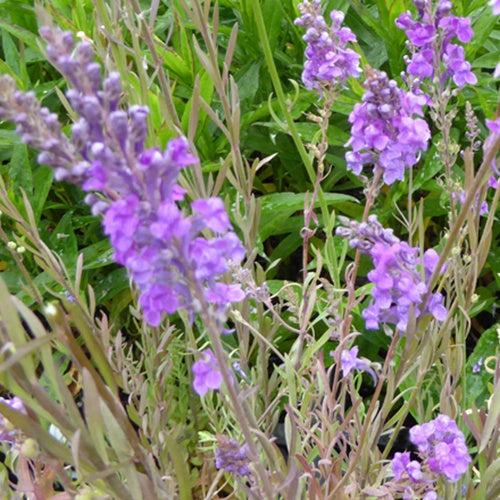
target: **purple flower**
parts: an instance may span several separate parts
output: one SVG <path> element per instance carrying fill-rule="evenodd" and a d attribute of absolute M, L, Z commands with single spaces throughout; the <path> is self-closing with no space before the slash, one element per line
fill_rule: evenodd
<path fill-rule="evenodd" d="M 203 217 L 208 228 L 217 233 L 225 233 L 231 226 L 228 215 L 225 210 L 224 205 L 221 199 L 215 197 L 213 198 L 196 200 L 191 205 L 192 209 L 197 212 Z"/>
<path fill-rule="evenodd" d="M 192 371 L 194 375 L 193 387 L 198 395 L 203 396 L 210 390 L 218 390 L 222 383 L 222 377 L 217 362 L 213 353 L 209 348 L 200 353 L 200 360 L 194 363 L 192 367 Z"/>
<path fill-rule="evenodd" d="M 371 291 L 372 300 L 367 308 L 362 312 L 362 316 L 365 320 L 367 329 L 378 329 L 380 323 L 394 323 L 401 333 L 405 333 L 410 312 L 417 318 L 422 314 L 432 314 L 437 321 L 444 321 L 448 313 L 442 304 L 443 298 L 439 293 L 430 294 L 429 299 L 423 312 L 420 307 L 424 296 L 429 291 L 426 282 L 435 270 L 439 260 L 436 252 L 430 248 L 420 259 L 420 251 L 395 237 L 392 230 L 384 229 L 375 216 L 371 215 L 366 223 L 359 223 L 352 221 L 344 220 L 343 224 L 349 227 L 341 227 L 337 229 L 337 234 L 350 239 L 350 246 L 357 249 L 373 258 L 374 269 L 368 273 L 368 278 L 374 285 Z M 423 273 L 418 269 L 423 263 Z"/>
<path fill-rule="evenodd" d="M 422 498 L 422 500 L 438 500 L 439 497 L 435 490 L 427 490 Z"/>
<path fill-rule="evenodd" d="M 403 180 L 405 169 L 414 165 L 418 160 L 420 151 L 425 151 L 430 137 L 430 131 L 426 122 L 420 118 L 414 118 L 414 115 L 423 115 L 422 108 L 427 102 L 427 97 L 399 89 L 395 81 L 388 79 L 386 73 L 375 70 L 369 70 L 364 85 L 366 89 L 362 99 L 362 103 L 357 103 L 349 117 L 349 121 L 352 125 L 351 130 L 351 137 L 345 146 L 350 146 L 353 150 L 346 153 L 347 168 L 359 175 L 365 164 L 372 164 L 376 170 L 382 170 L 384 182 L 389 185 L 398 180 Z"/>
<path fill-rule="evenodd" d="M 330 15 L 332 22 L 331 26 L 327 25 L 324 18 L 321 14 L 321 0 L 305 0 L 298 6 L 302 16 L 295 20 L 295 24 L 306 28 L 306 33 L 303 38 L 307 43 L 305 54 L 306 58 L 302 79 L 307 89 L 315 89 L 322 93 L 322 85 L 328 84 L 334 86 L 343 85 L 349 76 L 357 78 L 360 73 L 359 63 L 360 57 L 355 51 L 347 47 L 348 42 L 356 42 L 356 38 L 349 28 L 341 26 L 345 15 L 340 11 L 333 10 Z"/>
<path fill-rule="evenodd" d="M 377 377 L 374 371 L 370 366 L 370 361 L 364 358 L 360 359 L 357 357 L 359 349 L 359 346 L 355 346 L 349 350 L 346 349 L 342 351 L 341 356 L 341 362 L 343 374 L 344 377 L 347 377 L 352 370 L 358 370 L 365 371 L 371 375 L 375 386 L 377 382 Z"/>
<path fill-rule="evenodd" d="M 410 452 L 400 453 L 402 452 L 396 452 L 393 459 L 391 463 L 393 471 L 396 481 L 400 481 L 406 473 L 410 479 L 414 482 L 419 482 L 423 480 L 423 475 L 420 464 L 418 461 L 410 459 Z"/>
<path fill-rule="evenodd" d="M 478 360 L 473 366 L 472 368 L 472 372 L 475 374 L 479 373 L 481 370 L 483 361 L 483 357 L 481 356 Z"/>
<path fill-rule="evenodd" d="M 465 442 L 465 438 L 463 434 L 452 419 L 446 415 L 440 415 L 431 422 L 415 426 L 410 429 L 410 440 L 417 446 L 420 453 L 424 458 L 431 471 L 436 474 L 443 474 L 449 481 L 454 482 L 458 481 L 462 475 L 466 472 L 471 461 Z"/>
<path fill-rule="evenodd" d="M 191 315 L 200 310 L 200 301 L 205 300 L 222 330 L 228 304 L 241 300 L 245 296 L 239 285 L 220 283 L 221 275 L 229 270 L 229 261 L 239 263 L 245 256 L 244 248 L 232 228 L 222 200 L 214 197 L 204 200 L 195 200 L 191 205 L 192 215 L 185 214 L 178 205 L 186 192 L 176 184 L 180 171 L 198 161 L 190 152 L 186 139 L 181 137 L 169 141 L 164 152 L 154 148 L 145 151 L 148 108 L 132 105 L 126 110 L 119 109 L 121 90 L 119 74 L 113 73 L 101 77 L 101 67 L 95 62 L 91 45 L 84 41 L 75 47 L 71 33 L 49 28 L 41 28 L 41 34 L 48 43 L 47 52 L 50 60 L 72 85 L 67 94 L 69 102 L 80 118 L 72 127 L 72 140 L 63 135 L 56 116 L 40 106 L 32 94 L 17 91 L 12 80 L 5 77 L 0 78 L 0 117 L 14 121 L 25 142 L 42 150 L 38 160 L 55 168 L 57 178 L 73 182 L 89 192 L 85 199 L 94 214 L 104 214 L 103 227 L 114 249 L 114 259 L 126 268 L 139 290 L 139 299 L 146 321 L 153 326 L 158 326 L 165 315 L 185 308 Z M 206 237 L 206 230 L 216 232 L 215 237 Z"/>
<path fill-rule="evenodd" d="M 249 448 L 247 444 L 240 446 L 237 441 L 224 437 L 218 439 L 219 442 L 218 447 L 215 453 L 215 465 L 217 469 L 222 469 L 227 472 L 241 477 L 250 475 L 249 462 Z"/>
<path fill-rule="evenodd" d="M 418 20 L 413 20 L 412 15 L 408 12 L 401 15 L 396 20 L 396 27 L 406 31 L 412 56 L 411 58 L 406 58 L 408 74 L 423 78 L 432 78 L 436 70 L 435 64 L 437 60 L 444 66 L 441 72 L 443 85 L 448 78 L 452 78 L 457 86 L 461 87 L 467 84 L 477 84 L 477 79 L 471 70 L 471 65 L 465 59 L 465 53 L 462 47 L 450 42 L 455 38 L 464 43 L 469 42 L 473 36 L 470 18 L 461 18 L 451 15 L 451 3 L 447 0 L 439 0 L 434 11 L 432 9 L 432 0 L 417 1 L 413 0 L 418 12 Z"/>
<path fill-rule="evenodd" d="M 493 11 L 493 14 L 496 15 L 500 15 L 500 0 L 491 0 L 487 3 L 492 7 Z"/>

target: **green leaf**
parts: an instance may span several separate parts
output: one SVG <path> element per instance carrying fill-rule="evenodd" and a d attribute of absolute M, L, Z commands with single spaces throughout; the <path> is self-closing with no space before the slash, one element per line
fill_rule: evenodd
<path fill-rule="evenodd" d="M 113 250 L 111 247 L 108 239 L 104 239 L 84 248 L 81 253 L 83 254 L 84 262 L 84 269 L 98 269 L 113 263 L 114 262 L 112 258 L 113 254 Z"/>
<path fill-rule="evenodd" d="M 64 263 L 68 267 L 68 271 L 74 269 L 76 263 L 78 251 L 76 239 L 72 222 L 72 216 L 71 212 L 67 212 L 61 219 L 53 231 L 51 238 L 51 249 L 60 256 Z"/>
<path fill-rule="evenodd" d="M 9 172 L 10 176 L 14 182 L 14 191 L 16 195 L 20 194 L 19 188 L 21 188 L 26 192 L 28 196 L 31 196 L 33 191 L 33 179 L 31 167 L 28 159 L 27 146 L 24 144 L 16 144 L 13 149 L 13 152 L 9 167 Z"/>
<path fill-rule="evenodd" d="M 179 55 L 173 52 L 168 51 L 164 51 L 163 56 L 163 63 L 167 70 L 171 71 L 171 72 L 180 77 L 182 81 L 188 83 L 192 80 L 190 67 L 187 64 Z"/>
<path fill-rule="evenodd" d="M 38 48 L 38 36 L 31 32 L 25 29 L 18 26 L 15 26 L 5 20 L 0 18 L 0 28 L 8 32 L 32 48 L 40 52 Z"/>
<path fill-rule="evenodd" d="M 482 333 L 472 353 L 467 360 L 467 375 L 466 394 L 467 408 L 475 403 L 477 407 L 482 407 L 490 395 L 488 389 L 488 385 L 493 379 L 493 374 L 486 371 L 484 363 L 489 357 L 498 355 L 498 333 L 499 325 L 497 324 Z M 476 370 L 472 369 L 476 366 Z"/>
<path fill-rule="evenodd" d="M 13 40 L 8 31 L 4 30 L 2 32 L 2 48 L 5 60 L 7 64 L 12 70 L 16 75 L 20 76 L 20 56 L 17 48 Z"/>
<path fill-rule="evenodd" d="M 261 197 L 262 205 L 262 211 L 259 232 L 260 238 L 264 241 L 276 232 L 284 222 L 296 212 L 304 210 L 305 193 L 275 193 L 273 194 L 265 195 Z M 354 202 L 358 201 L 352 196 L 337 193 L 325 193 L 326 204 L 330 206 L 349 201 Z M 316 201 L 315 207 L 319 207 L 319 202 Z M 309 200 L 311 195 L 309 193 Z"/>
<path fill-rule="evenodd" d="M 42 165 L 35 170 L 33 178 L 36 188 L 33 192 L 33 197 L 31 202 L 36 221 L 39 222 L 49 192 L 53 181 L 53 170 L 49 167 L 45 165 Z"/>

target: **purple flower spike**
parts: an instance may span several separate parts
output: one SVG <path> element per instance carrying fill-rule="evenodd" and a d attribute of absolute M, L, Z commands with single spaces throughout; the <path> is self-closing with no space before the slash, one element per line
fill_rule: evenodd
<path fill-rule="evenodd" d="M 442 84 L 451 77 L 458 87 L 462 87 L 467 84 L 477 84 L 477 78 L 471 70 L 471 65 L 465 59 L 464 47 L 450 42 L 455 38 L 464 43 L 470 42 L 474 34 L 470 24 L 470 18 L 461 18 L 451 15 L 451 3 L 447 0 L 439 0 L 433 12 L 432 5 L 432 0 L 425 0 L 419 1 L 413 0 L 418 12 L 418 20 L 414 20 L 409 12 L 402 14 L 396 20 L 396 26 L 400 29 L 405 30 L 408 38 L 412 57 L 407 59 L 407 69 L 409 74 L 421 78 L 432 78 L 436 72 L 435 61 L 442 65 L 441 73 L 443 78 Z"/>
<path fill-rule="evenodd" d="M 14 121 L 25 143 L 42 151 L 38 161 L 54 167 L 56 179 L 75 183 L 90 193 L 85 198 L 94 215 L 104 215 L 103 225 L 113 247 L 115 261 L 126 267 L 139 292 L 139 300 L 146 322 L 157 327 L 166 315 L 185 308 L 191 316 L 200 309 L 203 298 L 222 331 L 228 305 L 245 297 L 240 285 L 220 283 L 220 275 L 228 271 L 230 262 L 240 263 L 245 255 L 244 248 L 232 228 L 222 200 L 215 198 L 194 201 L 191 207 L 195 214 L 183 214 L 177 202 L 182 201 L 186 191 L 176 184 L 182 169 L 199 161 L 191 154 L 187 140 L 181 137 L 170 140 L 164 152 L 156 148 L 145 149 L 149 109 L 134 105 L 125 110 L 118 108 L 121 96 L 120 76 L 116 73 L 101 76 L 101 67 L 94 61 L 91 43 L 81 42 L 75 48 L 71 33 L 43 27 L 40 33 L 48 43 L 47 51 L 50 60 L 72 85 L 66 96 L 80 118 L 72 127 L 72 140 L 63 135 L 56 115 L 41 107 L 33 94 L 18 91 L 11 77 L 0 77 L 0 118 Z M 206 229 L 217 234 L 211 238 L 205 238 Z"/>
<path fill-rule="evenodd" d="M 200 214 L 205 220 L 207 227 L 213 231 L 219 233 L 223 233 L 229 229 L 231 225 L 223 203 L 220 198 L 210 198 L 208 199 L 201 199 L 194 201 L 191 205 L 192 209 Z"/>
<path fill-rule="evenodd" d="M 218 390 L 222 383 L 222 377 L 217 362 L 213 353 L 209 348 L 200 353 L 200 360 L 194 363 L 192 367 L 192 371 L 194 375 L 193 387 L 198 395 L 203 396 L 210 390 Z"/>
<path fill-rule="evenodd" d="M 349 121 L 352 125 L 351 130 L 351 137 L 345 146 L 349 146 L 353 149 L 345 155 L 348 169 L 359 175 L 364 165 L 372 164 L 376 170 L 382 170 L 384 182 L 389 185 L 398 180 L 404 180 L 405 169 L 411 167 L 417 163 L 421 151 L 425 151 L 430 137 L 430 131 L 426 122 L 420 118 L 414 118 L 413 115 L 423 115 L 422 108 L 427 102 L 427 98 L 423 95 L 416 94 L 399 89 L 395 81 L 388 79 L 386 73 L 375 70 L 369 70 L 365 84 L 365 92 L 362 99 L 362 103 L 357 103 L 349 117 Z"/>
<path fill-rule="evenodd" d="M 247 444 L 240 446 L 237 441 L 223 437 L 224 438 L 219 438 L 219 444 L 215 454 L 215 465 L 217 469 L 222 469 L 227 472 L 241 477 L 250 475 L 249 462 L 249 448 Z"/>
<path fill-rule="evenodd" d="M 402 452 L 396 452 L 393 459 L 391 464 L 396 481 L 400 481 L 405 473 L 409 476 L 412 481 L 417 482 L 422 480 L 423 476 L 419 462 L 415 460 L 412 461 L 410 458 L 410 452 L 400 453 Z"/>
<path fill-rule="evenodd" d="M 424 296 L 428 291 L 427 282 L 438 263 L 439 259 L 434 249 L 428 250 L 420 260 L 420 249 L 411 247 L 405 242 L 401 242 L 391 231 L 383 228 L 375 215 L 371 215 L 366 223 L 360 223 L 345 220 L 346 227 L 337 228 L 337 234 L 350 239 L 350 246 L 357 249 L 371 257 L 375 268 L 368 273 L 368 278 L 374 285 L 371 291 L 372 300 L 367 308 L 362 312 L 362 316 L 365 320 L 367 329 L 378 329 L 381 322 L 395 324 L 398 330 L 402 333 L 406 331 L 410 310 L 416 318 L 422 315 L 431 314 L 437 321 L 444 321 L 447 316 L 446 308 L 442 305 L 443 297 L 440 293 L 431 293 L 423 312 L 420 306 Z M 424 279 L 418 268 L 423 259 Z M 446 269 L 443 265 L 441 273 Z"/>
<path fill-rule="evenodd" d="M 305 52 L 306 60 L 302 77 L 304 84 L 308 90 L 316 89 L 322 95 L 322 85 L 331 85 L 335 87 L 339 85 L 344 85 L 348 77 L 358 77 L 360 73 L 359 61 L 361 56 L 346 46 L 351 42 L 356 42 L 356 38 L 349 28 L 341 26 L 345 15 L 340 11 L 333 10 L 330 15 L 333 24 L 329 27 L 321 13 L 321 0 L 305 0 L 297 6 L 303 16 L 295 20 L 295 24 L 306 29 L 306 33 L 303 38 L 308 44 Z"/>

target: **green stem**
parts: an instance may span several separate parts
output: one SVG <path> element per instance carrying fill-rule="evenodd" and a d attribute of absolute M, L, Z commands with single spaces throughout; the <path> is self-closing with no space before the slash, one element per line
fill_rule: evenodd
<path fill-rule="evenodd" d="M 281 84 L 281 82 L 274 60 L 268 37 L 260 3 L 260 1 L 256 1 L 252 3 L 254 16 L 260 40 L 262 44 L 264 55 L 269 72 L 278 101 L 287 123 L 290 134 L 295 144 L 312 184 L 316 185 L 316 173 L 313 167 L 312 158 L 307 152 L 305 147 L 301 139 L 287 104 L 287 100 Z M 321 187 L 318 188 L 318 197 L 320 204 L 324 225 L 329 219 L 329 213 L 325 197 Z"/>

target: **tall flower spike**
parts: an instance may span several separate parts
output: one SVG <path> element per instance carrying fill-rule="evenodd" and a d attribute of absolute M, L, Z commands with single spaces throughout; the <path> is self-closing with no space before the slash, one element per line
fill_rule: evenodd
<path fill-rule="evenodd" d="M 327 85 L 336 86 L 343 85 L 349 76 L 357 78 L 360 74 L 360 69 L 359 65 L 360 55 L 353 50 L 347 47 L 348 43 L 356 42 L 356 37 L 348 27 L 340 27 L 344 19 L 344 15 L 341 11 L 333 10 L 330 15 L 332 23 L 329 27 L 321 13 L 321 0 L 304 0 L 298 7 L 302 15 L 295 20 L 295 24 L 306 29 L 306 33 L 303 38 L 307 45 L 305 53 L 306 59 L 302 76 L 303 84 L 310 90 L 315 89 L 322 93 L 322 86 Z"/>
<path fill-rule="evenodd" d="M 371 69 L 367 69 L 367 78 L 364 84 L 366 90 L 361 103 L 357 103 L 349 117 L 349 121 L 352 125 L 351 132 L 351 139 L 344 145 L 353 149 L 345 154 L 348 169 L 359 175 L 366 164 L 372 164 L 375 170 L 382 170 L 384 182 L 389 185 L 398 180 L 404 180 L 405 169 L 414 166 L 418 160 L 420 151 L 425 151 L 430 137 L 430 130 L 424 119 L 412 117 L 416 115 L 423 116 L 422 108 L 427 102 L 427 98 L 423 95 L 400 89 L 394 80 L 389 80 L 386 73 Z"/>
<path fill-rule="evenodd" d="M 67 94 L 70 103 L 80 118 L 72 127 L 71 141 L 62 132 L 57 117 L 41 106 L 32 94 L 19 92 L 9 77 L 0 78 L 0 117 L 15 122 L 24 142 L 42 150 L 38 160 L 55 168 L 56 177 L 81 186 L 88 193 L 86 200 L 94 214 L 104 214 L 103 225 L 114 249 L 114 259 L 126 268 L 140 292 L 139 299 L 146 321 L 153 326 L 158 326 L 164 316 L 185 308 L 191 315 L 200 310 L 202 300 L 208 304 L 211 312 L 222 328 L 228 304 L 242 300 L 244 294 L 240 285 L 222 283 L 220 277 L 229 270 L 230 261 L 239 264 L 244 257 L 243 246 L 231 227 L 223 202 L 218 198 L 194 201 L 191 205 L 192 215 L 187 216 L 178 208 L 185 191 L 176 184 L 181 169 L 198 161 L 189 151 L 187 142 L 183 137 L 169 141 L 165 150 L 145 149 L 148 108 L 133 105 L 125 111 L 119 108 L 121 93 L 120 77 L 116 72 L 101 77 L 101 66 L 94 61 L 92 46 L 84 41 L 75 46 L 71 33 L 44 27 L 40 33 L 48 43 L 47 52 L 50 60 L 72 85 Z M 207 239 L 203 233 L 210 229 L 216 236 Z"/>
<path fill-rule="evenodd" d="M 465 53 L 463 47 L 451 42 L 454 38 L 463 43 L 468 43 L 473 36 L 473 31 L 470 25 L 470 19 L 451 15 L 452 3 L 448 0 L 439 0 L 433 10 L 433 0 L 413 0 L 418 12 L 417 20 L 414 20 L 411 13 L 407 12 L 399 16 L 396 20 L 396 26 L 405 31 L 409 40 L 408 45 L 412 54 L 411 58 L 406 58 L 408 74 L 422 78 L 433 78 L 436 72 L 436 61 L 443 66 L 439 70 L 441 77 L 441 83 L 443 87 L 451 77 L 457 86 L 462 87 L 466 84 L 477 84 L 477 77 L 472 73 L 470 63 L 465 60 Z"/>
<path fill-rule="evenodd" d="M 354 221 L 345 221 L 346 227 L 337 228 L 337 234 L 350 239 L 350 246 L 358 249 L 372 258 L 375 268 L 368 273 L 368 278 L 374 285 L 371 291 L 372 300 L 367 308 L 363 311 L 362 315 L 365 320 L 367 329 L 378 329 L 381 323 L 395 324 L 400 333 L 405 333 L 410 311 L 418 318 L 421 314 L 431 314 L 439 321 L 444 321 L 448 313 L 442 304 L 443 296 L 439 293 L 434 293 L 430 295 L 424 311 L 419 310 L 424 296 L 428 292 L 427 282 L 439 262 L 439 255 L 432 249 L 427 250 L 423 257 L 423 273 L 419 272 L 418 266 L 421 262 L 418 248 L 410 247 L 406 242 L 402 242 L 393 234 L 392 230 L 384 229 L 375 215 L 371 215 L 366 223 L 358 223 Z"/>

